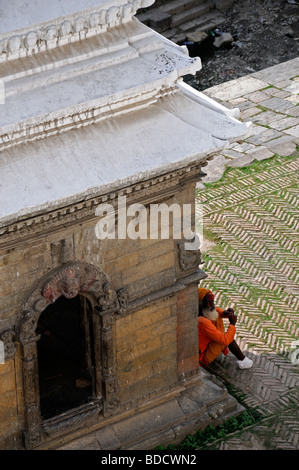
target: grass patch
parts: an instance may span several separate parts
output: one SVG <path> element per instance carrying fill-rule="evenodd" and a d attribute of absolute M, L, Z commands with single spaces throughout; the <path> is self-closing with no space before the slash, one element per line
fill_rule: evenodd
<path fill-rule="evenodd" d="M 207 426 L 206 430 L 200 430 L 193 435 L 188 435 L 182 443 L 178 445 L 169 444 L 167 447 L 159 446 L 155 449 L 160 450 L 203 450 L 211 447 L 211 444 L 221 439 L 222 440 L 226 439 L 229 435 L 238 431 L 242 431 L 243 429 L 256 423 L 262 419 L 262 415 L 255 409 L 248 409 L 238 416 L 230 418 L 221 425 L 215 427 L 212 425 Z"/>
<path fill-rule="evenodd" d="M 261 421 L 264 417 L 256 408 L 251 408 L 246 405 L 244 401 L 246 397 L 246 394 L 231 384 L 226 383 L 226 387 L 229 394 L 235 397 L 238 402 L 245 408 L 245 411 L 238 416 L 229 418 L 222 424 L 217 426 L 209 425 L 203 430 L 199 430 L 194 434 L 188 435 L 182 443 L 177 445 L 171 444 L 165 447 L 163 446 L 158 446 L 155 450 L 198 450 L 213 449 L 213 445 L 216 441 L 228 439 L 233 434 L 257 423 Z"/>
<path fill-rule="evenodd" d="M 249 165 L 243 167 L 231 168 L 226 168 L 221 178 L 215 182 L 207 183 L 203 182 L 205 189 L 196 189 L 196 197 L 200 196 L 201 192 L 211 189 L 216 189 L 224 187 L 223 183 L 229 184 L 237 181 L 241 178 L 246 175 L 250 176 L 263 171 L 273 166 L 277 163 L 281 162 L 282 163 L 298 158 L 299 146 L 297 146 L 297 152 L 289 156 L 279 156 L 278 154 L 274 154 L 273 156 L 266 160 L 258 161 L 260 160 L 255 160 Z"/>

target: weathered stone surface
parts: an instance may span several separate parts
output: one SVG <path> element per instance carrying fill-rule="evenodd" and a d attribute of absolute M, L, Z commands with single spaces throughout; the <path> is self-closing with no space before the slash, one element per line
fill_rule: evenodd
<path fill-rule="evenodd" d="M 214 1 L 216 8 L 220 10 L 225 9 L 232 5 L 234 2 L 234 0 L 214 0 Z"/>
<path fill-rule="evenodd" d="M 208 95 L 220 100 L 224 101 L 228 101 L 242 96 L 264 88 L 267 86 L 267 83 L 262 81 L 259 79 L 252 76 L 246 76 L 239 79 L 224 83 L 224 84 L 214 86 L 205 91 Z"/>
<path fill-rule="evenodd" d="M 259 146 L 261 147 L 258 147 L 254 150 L 250 151 L 250 154 L 257 160 L 263 160 L 269 158 L 270 158 L 275 154 L 272 152 L 264 146 Z"/>
<path fill-rule="evenodd" d="M 179 392 L 171 399 L 166 402 L 115 423 L 108 427 L 90 434 L 83 439 L 75 440 L 58 448 L 65 450 L 90 448 L 96 437 L 103 450 L 124 449 L 130 450 L 147 449 L 152 449 L 159 445 L 163 445 L 179 443 L 189 434 L 205 428 L 210 421 L 216 425 L 221 424 L 224 420 L 241 413 L 244 409 L 234 398 L 228 395 L 225 387 L 208 373 L 203 371 L 201 379 L 194 380 Z"/>
<path fill-rule="evenodd" d="M 293 154 L 296 150 L 296 144 L 291 138 L 287 138 L 283 137 L 280 139 L 275 139 L 265 144 L 269 149 L 271 151 L 278 154 L 283 156 L 287 156 Z"/>

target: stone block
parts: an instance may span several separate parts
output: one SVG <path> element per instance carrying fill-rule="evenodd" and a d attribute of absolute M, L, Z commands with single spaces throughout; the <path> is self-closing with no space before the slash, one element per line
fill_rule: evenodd
<path fill-rule="evenodd" d="M 215 99 L 224 101 L 228 101 L 245 95 L 264 88 L 268 85 L 266 83 L 260 80 L 251 76 L 247 76 L 239 79 L 233 80 L 229 82 L 212 87 L 205 91 L 206 92 Z"/>
<path fill-rule="evenodd" d="M 152 11 L 151 10 L 149 17 L 149 26 L 155 30 L 156 31 L 161 32 L 171 27 L 172 16 L 161 9 L 156 9 Z"/>
<path fill-rule="evenodd" d="M 271 122 L 271 127 L 276 129 L 280 131 L 284 130 L 296 125 L 298 121 L 296 118 L 289 118 L 284 116 L 283 119 L 280 120 L 275 122 Z"/>
<path fill-rule="evenodd" d="M 292 138 L 288 136 L 284 136 L 279 139 L 275 139 L 270 141 L 265 144 L 264 144 L 271 152 L 276 153 L 282 156 L 288 156 L 293 154 L 296 150 L 296 144 L 292 139 Z"/>
<path fill-rule="evenodd" d="M 95 433 L 95 435 L 102 449 L 107 449 L 120 448 L 121 444 L 121 443 L 117 437 L 112 426 L 108 426 L 102 429 L 101 429 Z"/>
<path fill-rule="evenodd" d="M 240 113 L 240 118 L 244 120 L 247 119 L 252 118 L 250 117 L 255 116 L 262 112 L 262 110 L 256 106 L 253 106 L 253 107 L 246 109 Z"/>
<path fill-rule="evenodd" d="M 279 64 L 254 73 L 253 72 L 252 76 L 266 82 L 265 87 L 270 84 L 279 85 L 280 89 L 281 87 L 280 82 L 284 82 L 286 79 L 289 82 L 290 77 L 294 77 L 298 75 L 299 58 L 297 58 L 290 60 L 287 67 L 283 67 Z"/>
<path fill-rule="evenodd" d="M 289 108 L 293 107 L 293 103 L 287 100 L 275 97 L 273 97 L 261 102 L 260 101 L 260 106 L 265 107 L 277 112 L 280 112 Z"/>
<path fill-rule="evenodd" d="M 254 150 L 252 150 L 249 152 L 254 158 L 255 159 L 260 161 L 263 160 L 270 158 L 275 154 L 272 152 L 267 148 L 263 146 L 260 147 L 258 147 Z"/>
<path fill-rule="evenodd" d="M 215 6 L 218 10 L 223 10 L 229 7 L 233 4 L 235 0 L 214 0 Z"/>
<path fill-rule="evenodd" d="M 193 20 L 194 20 L 195 27 L 197 25 L 198 25 L 199 20 L 197 19 L 199 18 L 203 15 L 209 11 L 212 5 L 210 1 L 207 1 L 202 4 L 198 5 L 197 5 L 182 12 L 176 14 L 172 16 L 172 27 L 176 27 L 180 25 L 185 24 Z"/>
<path fill-rule="evenodd" d="M 295 125 L 297 126 L 294 126 L 285 130 L 284 132 L 287 134 L 291 135 L 292 136 L 299 137 L 299 125 Z"/>
<path fill-rule="evenodd" d="M 295 106 L 291 108 L 289 108 L 286 110 L 286 114 L 287 114 L 294 117 L 298 117 L 299 115 L 299 106 Z"/>
<path fill-rule="evenodd" d="M 273 129 L 268 129 L 254 136 L 251 136 L 245 140 L 248 142 L 257 145 L 265 145 L 266 143 L 275 139 L 276 140 L 277 138 L 282 136 L 282 133 Z"/>
<path fill-rule="evenodd" d="M 174 262 L 174 253 L 167 253 L 162 255 L 143 262 L 136 266 L 136 265 L 127 266 L 123 266 L 123 269 L 125 269 L 124 284 L 126 286 L 131 283 L 135 282 L 146 277 L 148 272 L 152 274 L 150 275 L 156 274 L 164 270 L 173 266 Z"/>
<path fill-rule="evenodd" d="M 254 156 L 245 154 L 240 154 L 240 158 L 229 161 L 228 160 L 226 164 L 228 167 L 235 168 L 242 167 L 250 165 L 254 160 Z"/>
<path fill-rule="evenodd" d="M 269 125 L 270 122 L 272 128 L 272 123 L 279 121 L 285 116 L 283 114 L 274 112 L 269 110 L 270 111 L 264 111 L 260 113 L 253 117 L 252 116 L 252 121 L 258 124 L 267 125 Z"/>
<path fill-rule="evenodd" d="M 180 421 L 184 419 L 184 414 L 180 406 L 176 401 L 172 401 L 154 408 L 122 422 L 115 424 L 113 428 L 116 434 L 121 441 L 129 444 L 138 441 L 140 435 L 147 436 L 152 434 L 161 429 L 161 427 L 170 427 L 172 423 Z"/>

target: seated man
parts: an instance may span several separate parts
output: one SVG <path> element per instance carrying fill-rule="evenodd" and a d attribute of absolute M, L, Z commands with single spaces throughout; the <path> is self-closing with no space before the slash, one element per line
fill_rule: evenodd
<path fill-rule="evenodd" d="M 234 338 L 236 331 L 235 325 L 237 318 L 232 307 L 225 310 L 215 307 L 214 296 L 210 290 L 202 288 L 198 288 L 199 302 L 198 324 L 199 344 L 199 362 L 207 366 L 216 359 L 221 352 L 226 356 L 230 350 L 237 358 L 237 363 L 240 369 L 247 369 L 252 367 L 252 361 L 242 353 Z M 228 318 L 230 324 L 225 332 L 222 318 Z"/>

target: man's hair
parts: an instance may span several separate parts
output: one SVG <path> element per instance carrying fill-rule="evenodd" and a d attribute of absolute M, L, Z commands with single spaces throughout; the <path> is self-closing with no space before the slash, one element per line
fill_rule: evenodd
<path fill-rule="evenodd" d="M 203 316 L 203 310 L 207 308 L 208 304 L 208 298 L 206 294 L 200 302 L 199 301 L 198 312 L 198 316 Z"/>

